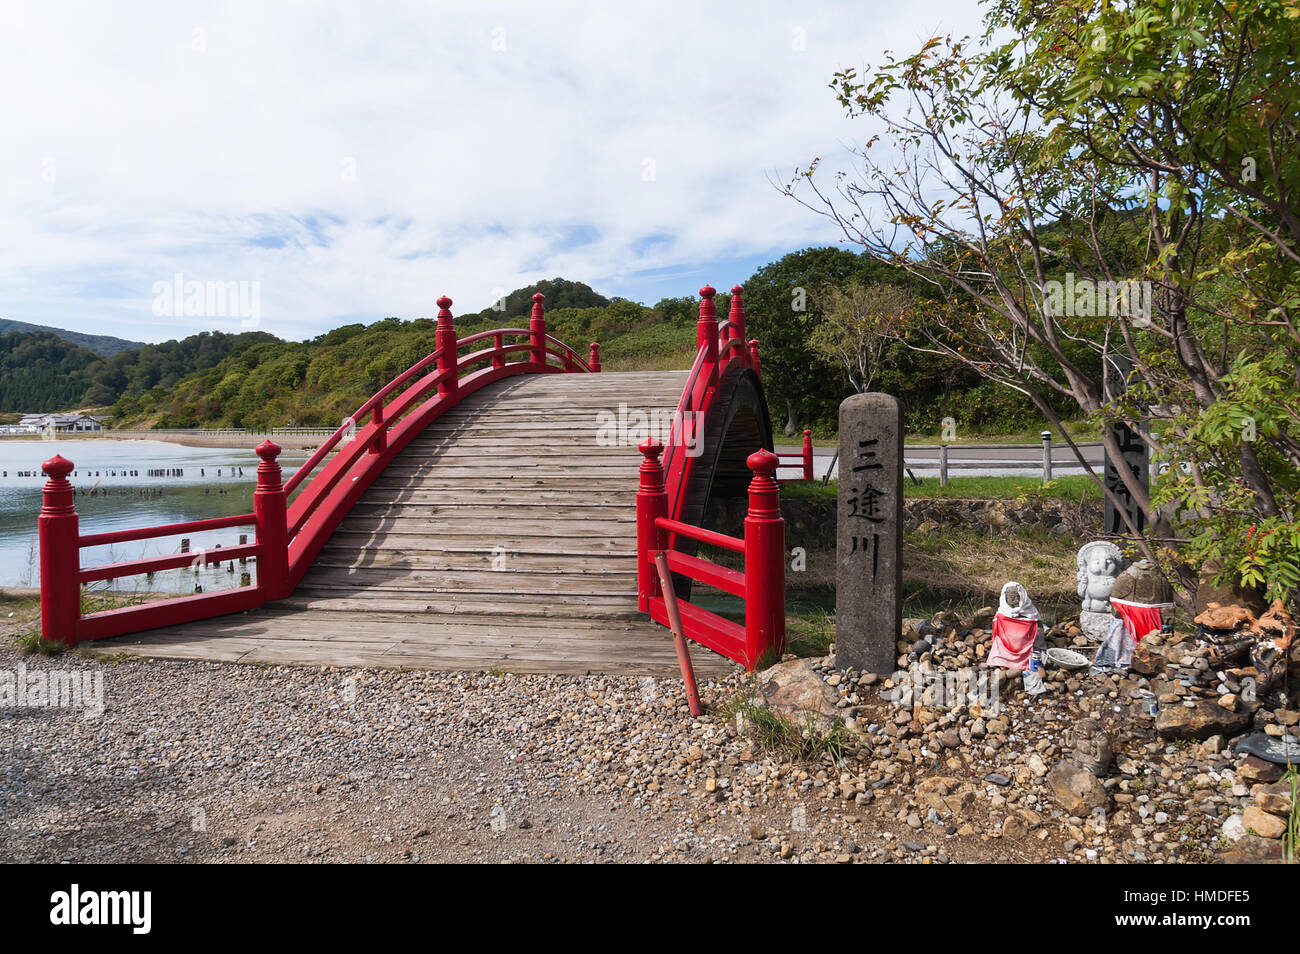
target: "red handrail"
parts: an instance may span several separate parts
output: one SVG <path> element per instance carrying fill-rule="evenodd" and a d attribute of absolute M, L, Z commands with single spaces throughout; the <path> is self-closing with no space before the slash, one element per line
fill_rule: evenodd
<path fill-rule="evenodd" d="M 260 459 L 252 514 L 80 536 L 71 483 L 66 478 L 75 465 L 57 455 L 42 465 L 47 477 L 38 527 L 40 545 L 42 636 L 68 644 L 252 609 L 290 594 L 332 531 L 383 469 L 432 421 L 486 384 L 520 373 L 598 372 L 598 346 L 593 343 L 590 364 L 566 344 L 547 334 L 542 294 L 537 293 L 528 328 L 500 328 L 457 339 L 448 297 L 440 297 L 435 350 L 380 388 L 282 484 L 277 445 L 267 440 L 256 449 Z M 197 562 L 214 563 L 249 557 L 256 559 L 256 584 L 225 590 L 163 600 L 84 615 L 80 612 L 81 583 L 144 574 Z M 80 564 L 81 548 L 232 527 L 255 525 L 256 543 L 189 554 L 173 554 L 83 568 Z M 491 338 L 492 346 L 461 355 L 459 348 Z M 506 362 L 506 355 L 525 353 L 529 360 Z M 506 337 L 527 336 L 527 343 L 505 344 Z M 332 452 L 336 452 L 315 476 L 311 476 Z M 469 370 L 487 360 L 491 367 Z M 302 485 L 290 506 L 287 498 Z"/>

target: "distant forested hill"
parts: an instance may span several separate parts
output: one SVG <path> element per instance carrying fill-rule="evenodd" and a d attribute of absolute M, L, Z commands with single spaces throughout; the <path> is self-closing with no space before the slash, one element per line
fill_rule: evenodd
<path fill-rule="evenodd" d="M 436 322 L 432 317 L 406 321 L 391 317 L 369 324 L 345 325 L 303 343 L 269 339 L 237 349 L 215 365 L 186 377 L 172 386 L 159 386 L 123 397 L 114 407 L 115 425 L 139 424 L 166 427 L 338 425 L 384 384 L 435 349 Z M 505 298 L 505 310 L 487 309 L 455 318 L 460 337 L 497 327 L 526 327 L 534 293 L 545 293 L 548 331 L 587 358 L 589 342 L 600 340 L 603 365 L 609 369 L 689 367 L 696 353 L 696 305 L 692 299 L 665 299 L 652 308 L 633 302 L 607 299 L 580 283 L 554 279 L 514 291 Z M 719 307 L 725 314 L 726 296 Z"/>
<path fill-rule="evenodd" d="M 8 319 L 0 319 L 0 334 L 31 332 L 40 332 L 54 335 L 64 340 L 87 350 L 100 357 L 108 357 L 124 351 L 142 347 L 144 343 L 122 339 L 117 337 L 84 333 Z"/>
<path fill-rule="evenodd" d="M 260 332 L 237 334 L 207 332 L 158 344 L 135 345 L 132 349 L 103 357 L 51 331 L 0 333 L 0 412 L 41 412 L 110 405 L 122 398 L 158 387 L 168 388 L 195 371 L 213 366 L 238 349 L 260 341 L 278 341 L 273 336 Z"/>

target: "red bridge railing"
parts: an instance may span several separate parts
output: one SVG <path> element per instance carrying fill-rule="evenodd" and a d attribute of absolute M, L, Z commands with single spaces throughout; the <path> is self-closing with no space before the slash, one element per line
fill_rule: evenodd
<path fill-rule="evenodd" d="M 253 609 L 290 594 L 332 532 L 381 471 L 437 417 L 486 384 L 519 373 L 599 372 L 599 345 L 592 343 L 589 362 L 546 332 L 543 294 L 537 293 L 528 328 L 495 329 L 457 339 L 449 297 L 440 298 L 434 351 L 392 380 L 337 429 L 285 483 L 276 459 L 282 448 L 268 440 L 255 449 L 260 459 L 252 514 L 81 536 L 69 476 L 75 465 L 57 454 L 42 466 L 47 478 L 39 520 L 42 634 L 44 638 L 70 644 Z M 81 584 L 141 575 L 168 569 L 254 558 L 256 577 L 249 585 L 82 614 Z M 255 543 L 86 567 L 80 564 L 84 548 L 246 526 L 255 527 Z M 290 505 L 289 498 L 301 484 L 302 489 Z M 460 348 L 481 345 L 464 355 Z"/>
<path fill-rule="evenodd" d="M 773 476 L 781 461 L 776 454 L 760 448 L 746 460 L 754 475 L 749 487 L 749 507 L 743 540 L 682 522 L 691 472 L 698 455 L 690 452 L 704 438 L 704 426 L 718 393 L 717 386 L 734 368 L 749 368 L 762 378 L 758 340 L 746 340 L 743 287 L 733 286 L 728 320 L 718 323 L 714 303 L 715 289 L 707 285 L 700 289 L 697 355 L 678 406 L 666 448 L 653 439 L 643 442 L 637 508 L 638 607 L 663 625 L 671 625 L 655 563 L 658 553 L 664 552 L 671 571 L 745 600 L 745 624 L 740 624 L 684 600 L 677 600 L 685 636 L 738 662 L 750 670 L 780 657 L 785 641 L 784 523 L 780 513 L 778 483 Z M 674 550 L 677 536 L 745 555 L 743 572 Z M 800 459 L 805 479 L 812 479 L 811 433 L 807 431 Z"/>
<path fill-rule="evenodd" d="M 745 600 L 745 621 L 743 626 L 687 601 L 677 599 L 684 635 L 744 665 L 747 671 L 779 659 L 785 646 L 784 522 L 780 514 L 778 485 L 773 476 L 778 464 L 777 456 L 762 448 L 746 460 L 754 475 L 748 488 L 749 506 L 741 539 L 668 518 L 669 495 L 664 485 L 664 470 L 658 459 L 664 447 L 652 438 L 639 445 L 643 456 L 637 502 L 638 607 L 664 626 L 672 625 L 655 562 L 660 552 L 666 553 L 669 570 Z M 670 549 L 670 536 L 674 534 L 744 555 L 743 572 Z"/>

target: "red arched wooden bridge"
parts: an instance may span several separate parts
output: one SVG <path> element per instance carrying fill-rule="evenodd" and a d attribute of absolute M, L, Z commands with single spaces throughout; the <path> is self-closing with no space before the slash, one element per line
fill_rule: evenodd
<path fill-rule="evenodd" d="M 75 465 L 58 455 L 43 464 L 48 481 L 39 519 L 42 627 L 45 638 L 70 644 L 116 636 L 110 647 L 143 655 L 267 662 L 567 672 L 666 672 L 676 667 L 668 613 L 653 560 L 666 550 L 686 636 L 721 655 L 696 652 L 696 665 L 715 672 L 733 660 L 749 668 L 782 649 L 784 638 L 784 541 L 774 473 L 778 465 L 762 391 L 757 341 L 746 341 L 742 289 L 734 287 L 730 316 L 719 324 L 708 286 L 701 290 L 697 358 L 689 372 L 601 373 L 597 343 L 586 359 L 547 333 L 542 294 L 535 295 L 530 327 L 498 329 L 457 339 L 448 297 L 440 298 L 435 350 L 380 390 L 283 483 L 275 443 L 261 444 L 252 514 L 106 533 L 81 534 L 68 475 Z M 257 567 L 247 586 L 81 614 L 82 585 L 238 558 Z M 256 542 L 91 567 L 80 565 L 85 547 L 253 526 Z M 747 493 L 751 501 L 742 539 L 701 528 L 708 499 Z M 688 601 L 695 582 L 744 598 L 744 623 L 724 618 Z M 743 554 L 744 570 L 733 570 L 696 556 L 699 542 Z M 796 456 L 802 479 L 811 479 L 811 447 L 806 435 L 804 453 Z"/>

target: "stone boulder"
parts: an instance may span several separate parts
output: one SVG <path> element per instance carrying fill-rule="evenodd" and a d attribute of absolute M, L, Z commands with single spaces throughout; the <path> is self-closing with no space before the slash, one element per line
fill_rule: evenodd
<path fill-rule="evenodd" d="M 1203 740 L 1215 735 L 1233 736 L 1247 728 L 1251 720 L 1251 713 L 1243 709 L 1235 712 L 1225 708 L 1215 699 L 1197 699 L 1191 707 L 1181 702 L 1160 704 L 1156 717 L 1156 728 L 1159 735 L 1167 739 Z"/>
<path fill-rule="evenodd" d="M 1107 805 L 1107 793 L 1097 777 L 1086 769 L 1068 760 L 1061 760 L 1054 765 L 1047 775 L 1047 781 L 1057 801 L 1066 812 L 1072 816 L 1085 817 L 1094 810 Z"/>
<path fill-rule="evenodd" d="M 810 719 L 819 731 L 828 731 L 842 715 L 837 708 L 838 695 L 806 659 L 794 659 L 774 665 L 758 674 L 758 702 L 765 708 L 785 718 L 794 725 L 803 727 Z"/>

